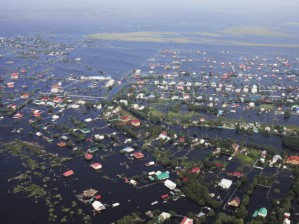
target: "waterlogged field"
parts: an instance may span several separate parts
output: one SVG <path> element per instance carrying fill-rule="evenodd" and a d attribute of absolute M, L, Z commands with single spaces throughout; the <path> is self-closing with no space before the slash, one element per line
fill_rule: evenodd
<path fill-rule="evenodd" d="M 87 38 L 103 40 L 118 41 L 144 42 L 163 43 L 175 43 L 182 44 L 187 43 L 224 45 L 243 46 L 270 47 L 275 47 L 298 48 L 299 44 L 295 35 L 286 33 L 282 31 L 281 32 L 272 30 L 266 27 L 254 26 L 243 26 L 239 27 L 230 27 L 223 30 L 209 32 L 211 31 L 187 32 L 159 32 L 155 31 L 141 32 L 118 32 L 100 33 L 90 34 L 86 36 Z M 247 36 L 253 37 L 253 39 L 248 39 Z M 287 43 L 285 38 L 288 38 Z"/>

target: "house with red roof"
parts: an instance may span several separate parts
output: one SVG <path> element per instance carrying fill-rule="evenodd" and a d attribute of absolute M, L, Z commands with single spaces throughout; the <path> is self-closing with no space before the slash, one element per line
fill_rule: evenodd
<path fill-rule="evenodd" d="M 195 167 L 191 169 L 190 172 L 190 173 L 194 173 L 199 174 L 201 170 L 199 167 Z"/>
<path fill-rule="evenodd" d="M 14 79 L 15 80 L 19 78 L 19 73 L 12 73 L 11 75 L 11 79 Z"/>
<path fill-rule="evenodd" d="M 240 178 L 244 176 L 244 173 L 237 171 L 236 171 L 232 173 L 227 173 L 230 175 L 234 177 Z"/>
<path fill-rule="evenodd" d="M 102 168 L 102 164 L 98 163 L 94 163 L 89 166 L 93 168 L 93 169 L 97 170 Z"/>
<path fill-rule="evenodd" d="M 182 177 L 182 181 L 187 182 L 189 181 L 189 178 L 188 177 L 184 177 L 183 179 Z"/>
<path fill-rule="evenodd" d="M 22 99 L 26 99 L 29 98 L 30 95 L 27 93 L 23 93 L 21 96 Z"/>
<path fill-rule="evenodd" d="M 182 221 L 181 220 L 180 224 L 193 224 L 193 220 L 187 217 L 184 217 Z"/>
<path fill-rule="evenodd" d="M 135 152 L 134 151 L 133 156 L 135 159 L 140 159 L 144 158 L 144 154 L 143 154 L 140 152 Z"/>
<path fill-rule="evenodd" d="M 14 82 L 8 82 L 7 85 L 8 88 L 14 88 Z"/>
<path fill-rule="evenodd" d="M 132 119 L 134 120 L 131 120 L 131 125 L 137 127 L 138 125 L 139 127 L 141 123 L 140 120 L 136 119 Z"/>
<path fill-rule="evenodd" d="M 69 170 L 65 172 L 64 171 L 63 176 L 68 177 L 74 174 L 74 171 L 73 170 Z"/>
<path fill-rule="evenodd" d="M 60 147 L 65 147 L 66 145 L 66 143 L 64 142 L 60 142 L 56 144 Z"/>
<path fill-rule="evenodd" d="M 184 86 L 180 85 L 179 86 L 178 84 L 177 89 L 183 91 L 184 90 Z"/>
<path fill-rule="evenodd" d="M 169 197 L 169 194 L 165 194 L 161 196 L 161 200 L 162 198 L 163 200 Z"/>
<path fill-rule="evenodd" d="M 47 97 L 43 97 L 42 96 L 41 101 L 46 102 L 50 99 Z"/>
<path fill-rule="evenodd" d="M 24 115 L 24 113 L 20 112 L 17 113 L 12 117 L 16 119 L 21 119 Z"/>
<path fill-rule="evenodd" d="M 246 65 L 244 64 L 240 64 L 239 67 L 241 69 L 246 69 Z"/>
<path fill-rule="evenodd" d="M 295 165 L 299 165 L 299 156 L 290 156 L 288 157 L 287 158 L 286 164 L 287 163 Z"/>
<path fill-rule="evenodd" d="M 63 101 L 64 100 L 58 97 L 55 97 L 53 100 L 54 103 L 59 103 Z"/>
<path fill-rule="evenodd" d="M 184 137 L 180 137 L 179 140 L 180 143 L 185 143 L 185 138 Z"/>
<path fill-rule="evenodd" d="M 59 88 L 61 86 L 58 84 L 54 84 L 53 83 L 52 88 Z"/>
<path fill-rule="evenodd" d="M 125 116 L 121 118 L 122 122 L 129 122 L 131 120 L 129 116 Z"/>
<path fill-rule="evenodd" d="M 11 104 L 10 107 L 15 110 L 17 107 L 17 105 L 15 104 Z"/>
<path fill-rule="evenodd" d="M 84 157 L 86 160 L 90 160 L 93 159 L 93 155 L 89 153 L 86 153 Z"/>
<path fill-rule="evenodd" d="M 41 115 L 41 111 L 37 110 L 33 110 L 32 112 L 35 117 L 40 117 Z"/>

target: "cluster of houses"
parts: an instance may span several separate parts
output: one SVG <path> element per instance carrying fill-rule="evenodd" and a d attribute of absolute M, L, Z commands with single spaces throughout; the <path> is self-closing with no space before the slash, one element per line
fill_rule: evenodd
<path fill-rule="evenodd" d="M 299 81 L 296 75 L 289 72 L 292 66 L 295 66 L 299 62 L 289 59 L 284 59 L 277 57 L 273 59 L 251 58 L 238 58 L 235 56 L 238 63 L 227 61 L 223 55 L 219 54 L 219 59 L 212 58 L 208 58 L 206 54 L 194 52 L 181 52 L 171 53 L 162 51 L 160 55 L 141 69 L 135 70 L 131 87 L 136 90 L 134 93 L 130 92 L 128 96 L 132 96 L 136 99 L 129 105 L 126 100 L 122 100 L 127 106 L 137 105 L 136 109 L 148 105 L 147 100 L 156 99 L 162 99 L 170 101 L 176 101 L 180 100 L 192 103 L 192 105 L 210 108 L 218 108 L 217 116 L 225 116 L 229 113 L 233 113 L 230 117 L 239 118 L 244 111 L 253 109 L 260 113 L 267 113 L 284 114 L 284 111 L 289 111 L 294 114 L 299 114 L 299 109 L 298 102 L 299 96 L 298 92 L 299 88 L 295 83 Z M 256 133 L 260 127 L 259 122 L 245 123 L 239 123 L 240 128 L 249 129 L 254 129 Z M 265 132 L 278 132 L 278 130 L 272 130 L 271 126 L 262 127 Z M 206 116 L 201 117 L 200 122 L 206 122 Z M 229 60 L 233 60 L 234 55 L 230 55 Z M 201 70 L 195 69 L 201 66 Z M 144 91 L 145 86 L 148 91 Z M 235 124 L 232 128 L 236 128 Z"/>
<path fill-rule="evenodd" d="M 160 223 L 162 223 L 166 221 L 171 218 L 171 214 L 166 212 L 162 212 L 158 217 L 159 224 Z M 192 224 L 194 223 L 193 219 L 189 218 L 185 216 L 184 216 L 180 222 L 178 223 L 183 224 Z M 151 213 L 149 212 L 147 212 L 147 214 Z M 153 216 L 151 215 L 149 215 L 149 216 Z"/>

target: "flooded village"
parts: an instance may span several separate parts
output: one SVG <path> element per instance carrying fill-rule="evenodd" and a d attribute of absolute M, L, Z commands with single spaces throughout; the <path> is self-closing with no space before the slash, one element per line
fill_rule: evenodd
<path fill-rule="evenodd" d="M 219 50 L 207 49 L 160 48 L 155 49 L 148 59 L 141 62 L 136 58 L 138 65 L 128 64 L 126 73 L 104 69 L 88 62 L 88 56 L 83 53 L 88 47 L 106 43 L 96 40 L 67 39 L 64 43 L 50 36 L 34 36 L 0 37 L 0 136 L 1 200 L 5 205 L 1 214 L 7 224 L 26 219 L 33 223 L 213 223 L 297 223 L 299 219 L 299 139 L 299 58 L 292 54 L 239 51 L 235 48 Z"/>

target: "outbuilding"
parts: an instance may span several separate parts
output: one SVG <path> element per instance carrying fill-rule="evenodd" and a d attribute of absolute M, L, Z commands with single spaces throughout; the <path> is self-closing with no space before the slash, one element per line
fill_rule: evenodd
<path fill-rule="evenodd" d="M 69 170 L 65 172 L 64 171 L 63 176 L 68 177 L 74 174 L 74 171 L 73 170 Z"/>
<path fill-rule="evenodd" d="M 97 211 L 105 210 L 107 208 L 99 201 L 94 201 L 92 204 L 93 208 Z"/>
<path fill-rule="evenodd" d="M 227 179 L 223 178 L 225 179 L 221 179 L 220 183 L 219 181 L 219 186 L 223 188 L 224 189 L 229 189 L 232 184 L 232 180 Z"/>
<path fill-rule="evenodd" d="M 171 190 L 175 189 L 176 188 L 176 184 L 172 181 L 170 180 L 166 180 L 164 183 L 165 186 Z"/>
<path fill-rule="evenodd" d="M 93 168 L 93 169 L 97 170 L 102 168 L 102 164 L 98 163 L 94 163 L 89 166 Z"/>

